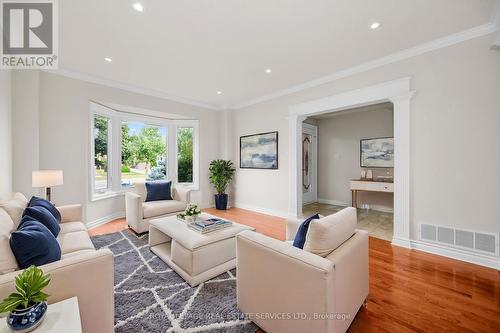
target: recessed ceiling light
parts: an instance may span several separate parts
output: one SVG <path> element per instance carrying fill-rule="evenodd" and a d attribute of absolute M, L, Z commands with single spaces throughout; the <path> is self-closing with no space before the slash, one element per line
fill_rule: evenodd
<path fill-rule="evenodd" d="M 106 57 L 103 59 L 107 62 L 111 62 L 114 60 L 110 59 L 112 58 Z"/>
<path fill-rule="evenodd" d="M 373 22 L 370 27 L 373 31 L 374 30 L 380 27 L 380 23 L 378 22 Z"/>
<path fill-rule="evenodd" d="M 145 11 L 144 10 L 144 9 L 143 5 L 139 2 L 135 2 L 133 5 L 133 8 L 138 11 L 141 12 Z"/>
<path fill-rule="evenodd" d="M 269 68 L 265 70 L 265 73 L 269 74 L 270 73 L 273 71 Z"/>
<path fill-rule="evenodd" d="M 222 91 L 217 91 L 217 95 L 221 95 L 222 93 Z"/>

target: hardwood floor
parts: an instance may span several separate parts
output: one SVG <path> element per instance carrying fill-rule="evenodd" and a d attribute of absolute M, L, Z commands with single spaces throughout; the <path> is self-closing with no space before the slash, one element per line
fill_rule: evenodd
<path fill-rule="evenodd" d="M 121 218 L 123 219 L 118 219 L 107 223 L 103 225 L 93 229 L 89 230 L 89 232 L 90 236 L 94 236 L 112 233 L 118 232 L 129 228 L 126 222 L 125 218 Z"/>
<path fill-rule="evenodd" d="M 422 252 L 393 246 L 387 241 L 369 237 L 370 293 L 367 306 L 359 311 L 349 330 L 353 333 L 378 332 L 500 332 L 500 271 Z M 285 239 L 285 224 L 283 219 L 236 208 L 224 212 L 208 208 L 206 212 L 244 224 L 252 226 L 259 232 L 278 239 Z M 120 219 L 90 231 L 92 235 L 119 231 L 126 228 L 125 219 Z"/>

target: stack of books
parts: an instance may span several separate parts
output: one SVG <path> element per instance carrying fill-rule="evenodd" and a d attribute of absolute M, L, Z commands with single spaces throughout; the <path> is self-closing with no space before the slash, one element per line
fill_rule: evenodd
<path fill-rule="evenodd" d="M 232 225 L 232 222 L 224 220 L 217 218 L 207 218 L 209 219 L 205 219 L 193 222 L 188 224 L 188 227 L 193 230 L 202 234 L 208 233 L 228 227 Z"/>

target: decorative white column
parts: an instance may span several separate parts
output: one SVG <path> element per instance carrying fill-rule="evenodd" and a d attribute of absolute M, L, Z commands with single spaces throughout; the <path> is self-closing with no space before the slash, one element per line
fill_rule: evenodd
<path fill-rule="evenodd" d="M 410 219 L 411 215 L 410 206 L 410 138 L 411 131 L 410 124 L 410 102 L 413 92 L 406 94 L 390 98 L 394 106 L 394 147 L 395 151 L 394 168 L 394 230 L 392 244 L 404 247 L 410 248 Z"/>
<path fill-rule="evenodd" d="M 290 183 L 289 196 L 290 194 L 289 212 L 291 217 L 299 217 L 302 213 L 301 177 L 302 161 L 301 159 L 302 153 L 301 137 L 302 133 L 302 123 L 307 117 L 302 115 L 290 114 L 288 118 L 289 122 L 289 148 L 290 168 L 289 173 Z"/>

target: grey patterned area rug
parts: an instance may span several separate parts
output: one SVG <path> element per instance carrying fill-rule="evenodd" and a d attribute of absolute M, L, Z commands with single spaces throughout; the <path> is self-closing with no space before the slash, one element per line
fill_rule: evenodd
<path fill-rule="evenodd" d="M 108 248 L 113 252 L 115 261 L 115 331 L 135 333 L 143 332 L 182 333 L 207 332 L 221 333 L 226 332 L 248 333 L 257 331 L 257 326 L 244 318 L 236 305 L 236 270 L 231 270 L 194 288 L 191 287 L 165 263 L 148 249 L 148 234 L 138 237 L 130 231 L 126 230 L 121 232 L 99 236 L 91 237 L 96 248 Z"/>

